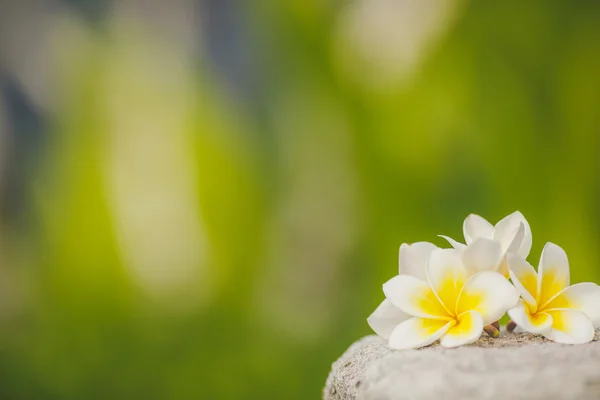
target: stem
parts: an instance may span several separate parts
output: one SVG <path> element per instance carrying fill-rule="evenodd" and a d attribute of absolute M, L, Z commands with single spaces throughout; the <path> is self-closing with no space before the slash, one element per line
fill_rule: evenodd
<path fill-rule="evenodd" d="M 517 325 L 514 321 L 510 320 L 509 321 L 506 327 L 507 331 L 512 333 L 517 326 Z"/>
<path fill-rule="evenodd" d="M 498 329 L 494 326 L 494 323 L 491 324 L 486 326 L 482 329 L 491 337 L 494 338 L 498 337 L 500 333 Z"/>

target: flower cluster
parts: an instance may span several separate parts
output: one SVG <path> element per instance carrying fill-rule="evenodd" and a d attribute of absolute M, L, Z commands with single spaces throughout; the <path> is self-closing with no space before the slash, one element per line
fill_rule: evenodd
<path fill-rule="evenodd" d="M 408 349 L 426 346 L 438 340 L 443 347 L 454 347 L 476 342 L 484 331 L 493 336 L 498 335 L 498 320 L 507 312 L 512 320 L 510 324 L 528 332 L 541 334 L 553 341 L 570 344 L 589 342 L 594 338 L 595 328 L 600 327 L 600 286 L 593 283 L 581 283 L 569 286 L 569 265 L 565 251 L 553 243 L 547 243 L 542 253 L 537 273 L 526 260 L 532 247 L 532 233 L 527 220 L 517 211 L 504 218 L 494 226 L 480 216 L 471 213 L 465 220 L 463 226 L 465 244 L 443 235 L 453 248 L 442 249 L 429 242 L 401 244 L 399 254 L 399 274 L 384 284 L 383 289 L 386 298 L 366 320 L 378 335 L 388 340 L 392 349 Z"/>

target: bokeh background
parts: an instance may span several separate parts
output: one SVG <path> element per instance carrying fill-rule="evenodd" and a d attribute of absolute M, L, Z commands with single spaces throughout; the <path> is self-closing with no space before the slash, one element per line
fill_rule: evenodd
<path fill-rule="evenodd" d="M 600 280 L 600 5 L 597 1 L 327 0 L 149 0 L 17 0 L 0 2 L 0 399 L 318 399 L 331 363 L 356 339 L 370 332 L 365 319 L 382 299 L 381 284 L 396 273 L 399 244 L 427 239 L 443 246 L 439 233 L 461 238 L 463 217 L 474 211 L 495 222 L 515 209 L 523 212 L 533 228 L 534 246 L 529 260 L 535 265 L 546 240 L 564 246 L 570 257 L 573 281 Z"/>

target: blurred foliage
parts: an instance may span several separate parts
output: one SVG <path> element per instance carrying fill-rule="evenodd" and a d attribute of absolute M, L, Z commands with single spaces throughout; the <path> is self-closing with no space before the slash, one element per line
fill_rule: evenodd
<path fill-rule="evenodd" d="M 318 398 L 331 362 L 355 339 L 370 332 L 365 319 L 382 299 L 380 285 L 396 272 L 399 243 L 426 240 L 442 245 L 437 233 L 461 238 L 461 223 L 467 214 L 474 211 L 494 222 L 518 208 L 532 225 L 534 244 L 530 261 L 535 265 L 546 240 L 564 246 L 571 261 L 572 281 L 600 281 L 600 267 L 594 262 L 600 251 L 600 177 L 599 173 L 600 93 L 600 6 L 595 2 L 450 2 L 452 15 L 437 38 L 424 48 L 406 77 L 386 80 L 378 66 L 355 55 L 354 41 L 345 42 L 342 26 L 354 3 L 305 1 L 265 1 L 244 5 L 249 40 L 255 47 L 252 62 L 259 84 L 253 100 L 244 102 L 230 92 L 226 79 L 206 58 L 187 60 L 142 27 L 93 29 L 63 55 L 68 69 L 60 78 L 62 101 L 52 119 L 52 140 L 30 181 L 38 224 L 10 253 L 3 268 L 4 285 L 18 287 L 16 306 L 3 313 L 0 334 L 0 398 L 73 399 L 140 398 L 154 399 Z M 139 244 L 150 258 L 163 256 L 156 243 L 166 243 L 167 260 L 179 260 L 177 243 L 187 238 L 186 230 L 168 218 L 183 211 L 198 232 L 191 243 L 200 250 L 186 273 L 165 261 L 165 276 L 149 284 L 131 267 Z M 148 190 L 167 203 L 157 207 L 167 218 L 126 219 L 157 199 L 118 188 L 119 167 L 125 176 L 148 181 Z M 119 146 L 120 120 L 136 122 L 130 140 L 141 145 L 114 168 L 111 146 Z M 191 208 L 171 210 L 166 193 L 180 178 L 192 192 L 182 192 Z M 174 157 L 155 158 L 176 133 L 183 150 Z M 146 147 L 144 127 L 153 130 L 158 146 Z M 130 195 L 140 200 L 139 209 L 119 208 Z M 150 68 L 171 57 L 176 69 Z M 184 278 L 162 287 L 171 270 Z M 135 59 L 147 47 L 160 58 Z M 159 82 L 165 72 L 177 78 Z"/>

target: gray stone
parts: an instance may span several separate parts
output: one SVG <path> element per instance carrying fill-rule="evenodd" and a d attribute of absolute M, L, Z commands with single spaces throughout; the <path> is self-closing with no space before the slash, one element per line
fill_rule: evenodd
<path fill-rule="evenodd" d="M 425 399 L 504 399 L 541 399 L 545 400 L 582 399 L 600 399 L 600 330 L 596 330 L 596 338 L 591 343 L 579 345 L 564 345 L 551 342 L 541 336 L 524 333 L 502 333 L 500 337 L 493 339 L 484 335 L 475 344 L 447 350 L 436 344 L 420 350 L 397 351 L 389 349 L 386 342 L 377 336 L 368 336 L 354 343 L 332 366 L 323 395 L 324 400 L 344 400 L 355 399 L 378 400 Z"/>

